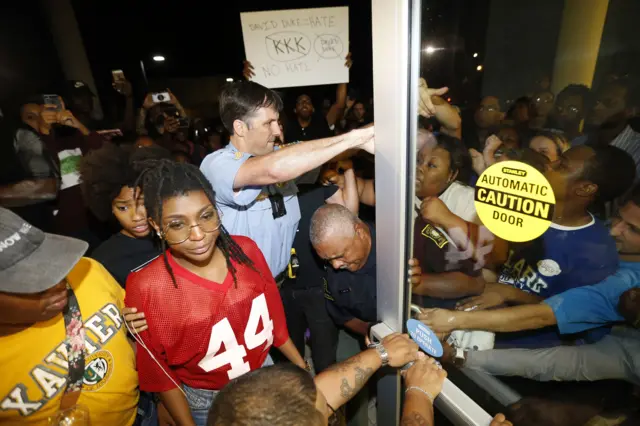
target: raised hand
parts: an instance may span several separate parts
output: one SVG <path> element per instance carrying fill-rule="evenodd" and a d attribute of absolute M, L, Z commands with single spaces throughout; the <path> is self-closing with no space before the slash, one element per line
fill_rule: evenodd
<path fill-rule="evenodd" d="M 483 157 L 487 168 L 496 162 L 495 153 L 503 143 L 496 135 L 492 135 L 487 138 L 483 152 Z"/>
<path fill-rule="evenodd" d="M 251 63 L 251 62 L 245 60 L 244 62 L 243 60 L 243 75 L 245 79 L 250 81 L 255 75 L 254 68 Z"/>
<path fill-rule="evenodd" d="M 349 68 L 350 69 L 353 63 L 353 61 L 351 57 L 352 55 L 350 51 L 345 58 L 345 67 Z"/>
<path fill-rule="evenodd" d="M 124 79 L 126 80 L 121 80 L 112 83 L 113 88 L 120 94 L 124 96 L 129 97 L 132 95 L 132 86 L 131 84 L 128 80 Z"/>
<path fill-rule="evenodd" d="M 448 87 L 446 87 L 435 89 L 430 89 L 424 79 L 420 77 L 419 85 L 418 113 L 422 116 L 429 118 L 435 115 L 436 111 L 435 107 L 433 103 L 432 96 L 442 96 L 448 92 Z"/>
<path fill-rule="evenodd" d="M 155 103 L 154 103 L 151 92 L 150 94 L 149 92 L 145 97 L 142 105 L 143 109 L 148 110 L 153 107 Z"/>
<path fill-rule="evenodd" d="M 473 170 L 477 175 L 481 175 L 487 167 L 484 158 L 483 154 L 472 148 L 468 150 L 471 158 L 472 166 Z"/>

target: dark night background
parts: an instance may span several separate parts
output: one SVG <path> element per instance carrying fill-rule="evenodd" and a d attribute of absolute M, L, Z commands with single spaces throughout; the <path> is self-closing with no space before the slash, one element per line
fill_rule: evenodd
<path fill-rule="evenodd" d="M 206 77 L 241 79 L 242 63 L 245 57 L 240 22 L 240 12 L 299 8 L 349 6 L 350 22 L 350 49 L 354 58 L 349 87 L 356 89 L 361 99 L 368 101 L 372 93 L 371 0 L 292 0 L 213 2 L 149 0 L 118 0 L 106 1 L 68 0 L 73 7 L 92 72 L 103 107 L 118 98 L 111 87 L 111 69 L 122 69 L 133 84 L 137 107 L 146 91 L 162 89 L 164 82 Z M 444 48 L 433 55 L 422 55 L 421 72 L 431 87 L 449 86 L 451 102 L 462 107 L 473 105 L 484 94 L 498 95 L 504 101 L 532 91 L 538 80 L 552 73 L 564 2 L 556 0 L 422 0 L 422 49 L 429 45 Z M 49 27 L 46 4 L 55 4 L 56 0 L 42 0 L 33 2 L 2 2 L 0 9 L 0 105 L 7 106 L 29 94 L 56 91 L 64 77 Z M 636 35 L 636 24 L 640 11 L 640 0 L 610 0 L 593 83 L 594 87 L 609 73 L 638 75 L 640 71 L 640 39 Z M 316 104 L 335 95 L 335 86 L 317 86 L 310 88 L 287 89 L 287 101 L 302 90 L 313 95 Z M 151 87 L 145 86 L 140 69 L 140 59 L 144 61 Z M 204 102 L 215 105 L 214 91 L 206 91 Z M 162 63 L 154 63 L 151 59 L 154 54 L 163 54 L 167 60 Z M 480 72 L 475 69 L 478 65 L 485 67 Z"/>
<path fill-rule="evenodd" d="M 247 11 L 321 7 L 349 6 L 350 22 L 350 48 L 354 58 L 349 87 L 357 90 L 361 98 L 368 100 L 372 94 L 371 2 L 364 0 L 310 0 L 303 2 L 290 0 L 218 2 L 123 1 L 93 1 L 71 0 L 101 101 L 106 104 L 114 99 L 111 83 L 111 69 L 122 69 L 133 84 L 137 103 L 147 90 L 154 90 L 153 80 L 215 76 L 241 78 L 242 64 L 245 57 L 239 13 Z M 424 61 L 425 71 L 433 85 L 450 85 L 453 99 L 478 96 L 481 74 L 477 72 L 468 52 L 482 50 L 489 0 L 453 0 L 449 1 L 425 1 L 423 9 L 423 39 L 438 45 L 456 46 L 432 60 Z M 3 4 L 0 18 L 2 42 L 0 48 L 4 64 L 0 66 L 0 76 L 6 83 L 0 91 L 0 101 L 5 102 L 38 91 L 55 90 L 63 75 L 53 43 L 48 35 L 46 10 L 37 3 Z M 316 99 L 334 97 L 335 85 L 309 88 Z M 144 60 L 146 72 L 152 87 L 145 87 L 139 60 Z M 452 81 L 453 67 L 456 73 L 466 73 L 458 85 Z M 150 58 L 155 54 L 161 54 L 167 58 L 164 63 L 154 63 Z M 301 89 L 288 89 L 295 94 Z"/>

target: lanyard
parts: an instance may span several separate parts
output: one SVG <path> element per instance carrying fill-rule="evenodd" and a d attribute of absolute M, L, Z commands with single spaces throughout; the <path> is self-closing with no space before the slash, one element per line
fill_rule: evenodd
<path fill-rule="evenodd" d="M 68 368 L 68 377 L 67 386 L 61 402 L 61 409 L 63 410 L 75 405 L 82 389 L 84 375 L 86 350 L 85 347 L 85 333 L 81 311 L 75 293 L 67 281 L 68 302 L 63 311 L 63 315 L 65 326 L 65 344 L 67 352 Z"/>

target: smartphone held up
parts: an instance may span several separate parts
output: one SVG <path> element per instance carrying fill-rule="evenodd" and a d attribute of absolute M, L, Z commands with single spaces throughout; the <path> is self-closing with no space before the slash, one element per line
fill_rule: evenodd
<path fill-rule="evenodd" d="M 62 101 L 59 95 L 55 94 L 44 94 L 46 95 L 42 95 L 43 99 L 43 105 L 47 105 L 47 109 L 58 111 L 59 111 L 63 110 Z"/>
<path fill-rule="evenodd" d="M 169 102 L 171 99 L 169 92 L 159 92 L 157 93 L 153 93 L 152 95 L 152 99 L 154 103 L 160 103 Z"/>

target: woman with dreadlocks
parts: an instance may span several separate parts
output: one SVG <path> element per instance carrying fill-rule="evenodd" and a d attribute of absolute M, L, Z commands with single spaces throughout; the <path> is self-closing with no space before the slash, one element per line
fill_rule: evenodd
<path fill-rule="evenodd" d="M 209 408 L 218 391 L 234 378 L 272 362 L 268 354 L 270 347 L 275 346 L 293 363 L 303 368 L 305 364 L 289 337 L 284 313 L 278 290 L 263 255 L 255 243 L 247 237 L 230 236 L 221 223 L 212 186 L 195 166 L 160 159 L 141 173 L 138 184 L 142 189 L 149 222 L 161 239 L 162 255 L 141 269 L 130 274 L 127 283 L 126 304 L 145 314 L 148 326 L 138 335 L 137 363 L 141 390 L 157 393 L 177 424 L 205 426 Z"/>

